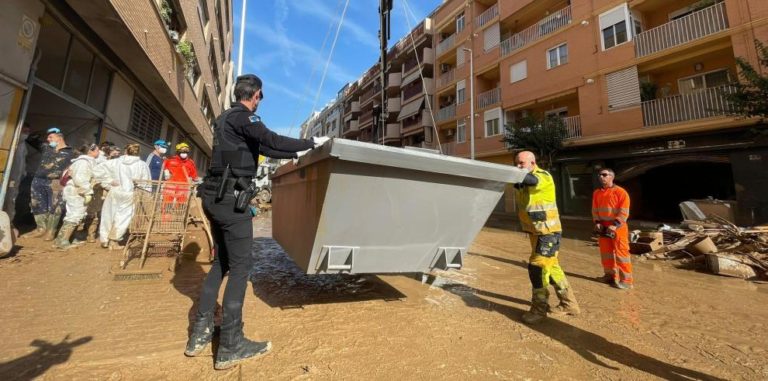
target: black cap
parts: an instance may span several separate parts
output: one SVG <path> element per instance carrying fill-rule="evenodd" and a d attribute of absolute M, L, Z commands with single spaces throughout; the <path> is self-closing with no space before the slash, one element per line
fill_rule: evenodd
<path fill-rule="evenodd" d="M 253 74 L 247 74 L 236 77 L 236 83 L 243 82 L 247 82 L 252 85 L 256 87 L 260 90 L 260 99 L 264 99 L 264 94 L 261 79 L 257 76 Z"/>

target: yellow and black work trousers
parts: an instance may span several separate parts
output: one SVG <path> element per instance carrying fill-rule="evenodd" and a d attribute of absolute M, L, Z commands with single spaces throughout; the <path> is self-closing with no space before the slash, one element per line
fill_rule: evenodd
<path fill-rule="evenodd" d="M 558 257 L 561 235 L 560 232 L 556 233 L 543 235 L 529 234 L 532 251 L 529 261 L 528 271 L 533 290 L 544 289 L 551 283 L 557 290 L 567 288 L 567 281 L 564 272 L 559 264 Z"/>

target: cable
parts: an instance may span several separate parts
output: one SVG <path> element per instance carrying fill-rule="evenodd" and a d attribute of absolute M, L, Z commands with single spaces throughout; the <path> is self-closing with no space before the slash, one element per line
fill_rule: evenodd
<path fill-rule="evenodd" d="M 293 113 L 294 117 L 290 125 L 289 124 L 288 136 L 290 136 L 292 130 L 295 125 L 300 114 L 300 108 L 304 102 L 303 98 L 299 102 L 295 104 L 296 106 Z M 328 27 L 327 31 L 320 49 L 320 54 L 323 53 L 334 23 L 332 19 Z M 305 88 L 305 93 L 309 91 L 312 81 L 316 72 L 317 65 L 312 65 L 312 70 L 311 72 Z M 339 0 L 336 8 L 338 9 L 341 5 L 342 0 Z"/>
<path fill-rule="evenodd" d="M 317 92 L 315 98 L 312 109 L 310 115 L 312 115 L 315 111 L 318 100 L 322 89 L 329 65 L 331 61 L 335 48 L 338 38 L 341 27 L 343 23 L 344 19 L 350 0 L 346 0 L 346 1 L 336 32 L 325 66 Z"/>
<path fill-rule="evenodd" d="M 413 33 L 411 31 L 410 36 L 411 43 L 416 59 L 420 77 L 422 81 L 422 86 L 424 91 L 424 95 L 433 125 L 434 135 L 438 146 L 438 150 L 442 155 L 442 148 L 437 127 L 437 124 L 435 120 L 433 110 L 423 74 L 422 65 L 419 59 L 419 55 L 415 45 L 415 41 L 413 37 Z M 409 6 L 407 0 L 402 0 L 406 11 L 405 13 L 406 21 L 408 25 L 408 29 L 412 31 L 412 29 L 408 15 L 410 14 L 415 22 L 416 18 Z"/>

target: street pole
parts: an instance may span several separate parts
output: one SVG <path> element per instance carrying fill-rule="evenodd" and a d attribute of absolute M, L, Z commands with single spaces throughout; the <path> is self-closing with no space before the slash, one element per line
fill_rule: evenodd
<path fill-rule="evenodd" d="M 470 56 L 470 159 L 473 160 L 475 159 L 475 129 L 474 102 L 474 73 L 473 56 L 472 49 L 466 48 L 461 48 L 465 51 L 469 52 Z"/>
<path fill-rule="evenodd" d="M 238 57 L 237 72 L 237 76 L 242 75 L 243 51 L 244 34 L 245 24 L 245 20 L 246 8 L 247 0 L 243 0 L 242 6 L 240 27 L 239 42 Z"/>

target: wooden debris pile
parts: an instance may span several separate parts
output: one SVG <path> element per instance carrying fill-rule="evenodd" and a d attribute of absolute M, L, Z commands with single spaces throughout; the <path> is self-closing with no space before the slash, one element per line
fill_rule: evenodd
<path fill-rule="evenodd" d="M 656 232 L 640 233 L 636 241 L 631 244 L 631 251 L 647 259 L 680 260 L 700 266 L 715 274 L 744 278 L 768 278 L 768 226 L 761 226 L 750 228 L 741 228 L 718 216 L 711 215 L 703 221 L 684 221 L 683 228 L 674 229 L 666 227 Z"/>

